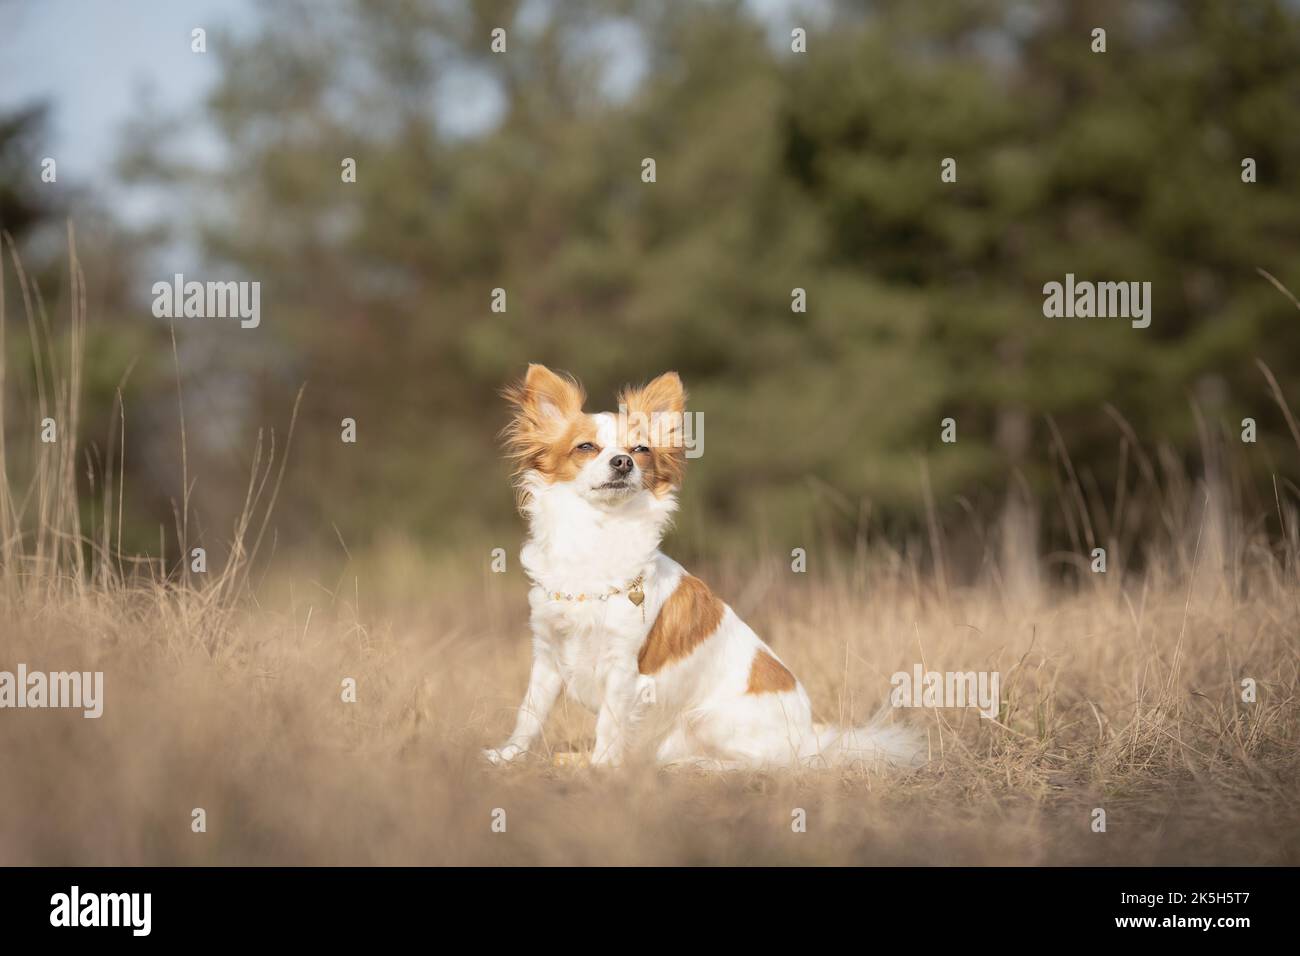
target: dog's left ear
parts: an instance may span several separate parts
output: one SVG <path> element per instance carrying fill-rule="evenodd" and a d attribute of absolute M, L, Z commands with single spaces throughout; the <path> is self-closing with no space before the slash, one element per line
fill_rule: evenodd
<path fill-rule="evenodd" d="M 667 371 L 640 388 L 626 387 L 618 396 L 620 405 L 625 406 L 629 412 L 640 412 L 648 415 L 656 413 L 675 413 L 679 416 L 685 411 L 686 393 L 677 371 Z"/>
<path fill-rule="evenodd" d="M 681 485 L 686 462 L 684 419 L 687 394 L 677 372 L 669 370 L 640 388 L 627 387 L 618 394 L 620 412 L 626 412 L 628 435 L 623 437 L 624 444 L 643 443 L 651 447 L 654 457 L 652 480 L 655 493 L 661 495 Z"/>

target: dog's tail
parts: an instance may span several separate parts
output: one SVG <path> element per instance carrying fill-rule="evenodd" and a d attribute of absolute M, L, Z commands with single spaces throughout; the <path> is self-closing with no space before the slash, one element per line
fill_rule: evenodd
<path fill-rule="evenodd" d="M 822 761 L 836 767 L 855 765 L 878 767 L 882 765 L 898 768 L 918 767 L 928 761 L 929 745 L 927 735 L 917 728 L 901 724 L 889 724 L 885 722 L 886 711 L 882 710 L 872 721 L 860 727 L 848 728 L 819 723 L 814 724 L 817 740 L 817 753 L 809 755 L 813 761 Z"/>

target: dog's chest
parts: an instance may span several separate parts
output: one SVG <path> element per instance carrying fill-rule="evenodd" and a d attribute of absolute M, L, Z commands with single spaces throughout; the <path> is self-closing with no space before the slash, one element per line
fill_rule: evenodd
<path fill-rule="evenodd" d="M 593 710 L 598 709 L 602 700 L 605 681 L 612 668 L 635 658 L 648 630 L 648 624 L 643 620 L 644 606 L 635 605 L 625 594 L 614 595 L 605 600 L 576 600 L 556 599 L 537 589 L 532 595 L 534 631 L 551 646 L 567 689 L 576 699 Z"/>

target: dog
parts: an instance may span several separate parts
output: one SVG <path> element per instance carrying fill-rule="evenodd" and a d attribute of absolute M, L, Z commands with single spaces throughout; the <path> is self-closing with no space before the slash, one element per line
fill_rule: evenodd
<path fill-rule="evenodd" d="M 876 722 L 851 730 L 815 723 L 807 692 L 778 655 L 700 580 L 659 550 L 673 515 L 686 463 L 683 430 L 686 394 L 677 372 L 666 372 L 642 387 L 625 389 L 618 395 L 620 413 L 586 414 L 584 392 L 577 380 L 532 363 L 523 379 L 503 392 L 515 413 L 502 438 L 515 466 L 517 501 L 529 527 L 520 562 L 532 584 L 529 594 L 533 657 L 530 679 L 511 736 L 501 747 L 483 752 L 492 764 L 506 764 L 530 750 L 562 689 L 598 716 L 592 766 L 616 766 L 645 757 L 662 765 L 692 765 L 724 770 L 861 763 L 910 766 L 922 761 L 926 742 L 915 730 Z"/>

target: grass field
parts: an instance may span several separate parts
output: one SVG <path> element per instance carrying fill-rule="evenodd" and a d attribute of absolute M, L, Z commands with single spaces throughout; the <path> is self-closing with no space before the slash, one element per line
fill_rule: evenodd
<path fill-rule="evenodd" d="M 888 675 L 921 659 L 929 669 L 997 669 L 1003 676 L 1003 711 L 997 724 L 967 710 L 912 711 L 905 715 L 928 729 L 934 759 L 924 769 L 904 774 L 817 771 L 726 775 L 632 768 L 616 772 L 553 766 L 543 752 L 522 765 L 498 771 L 481 763 L 478 748 L 504 737 L 527 676 L 523 586 L 515 574 L 475 576 L 396 555 L 328 587 L 297 582 L 275 607 L 244 606 L 205 627 L 201 596 L 174 591 L 87 591 L 7 610 L 0 659 L 31 668 L 103 670 L 106 712 L 96 721 L 69 711 L 10 710 L 0 715 L 0 864 L 417 864 L 836 863 L 840 864 L 1293 863 L 1300 861 L 1300 801 L 1297 797 L 1296 596 L 1294 584 L 1260 572 L 1236 598 L 1210 580 L 1194 586 L 1176 576 L 1051 599 L 1035 607 L 1009 606 L 980 588 L 939 600 L 894 574 L 794 575 L 782 563 L 711 575 L 718 588 L 768 638 L 806 683 L 823 717 L 847 720 L 867 716 L 888 694 Z M 591 747 L 594 721 L 578 707 L 560 705 L 544 747 L 563 752 Z M 1243 675 L 1258 681 L 1257 703 L 1238 701 Z M 357 679 L 357 702 L 342 702 L 342 678 Z M 207 833 L 191 832 L 191 811 L 206 810 Z M 1106 833 L 1092 832 L 1092 810 L 1106 810 Z M 366 578 L 387 582 L 371 602 L 364 597 Z M 796 807 L 806 813 L 806 833 L 792 829 Z M 505 833 L 492 830 L 495 810 L 505 810 Z"/>
<path fill-rule="evenodd" d="M 538 753 L 516 767 L 491 769 L 479 755 L 506 735 L 528 673 L 525 584 L 513 559 L 503 575 L 489 571 L 489 547 L 436 561 L 395 543 L 358 558 L 321 556 L 311 565 L 257 555 L 278 486 L 278 463 L 261 458 L 230 561 L 202 576 L 126 562 L 113 548 L 121 485 L 100 484 L 102 525 L 81 528 L 74 443 L 35 448 L 30 483 L 0 483 L 0 669 L 103 671 L 104 715 L 96 721 L 71 710 L 0 710 L 0 864 L 1294 864 L 1300 861 L 1300 641 L 1295 507 L 1280 499 L 1281 540 L 1268 540 L 1199 482 L 1158 481 L 1124 507 L 1160 509 L 1169 533 L 1147 544 L 1143 569 L 1048 577 L 1054 584 L 1012 587 L 1013 569 L 986 553 L 976 574 L 954 575 L 876 544 L 851 552 L 810 547 L 807 573 L 792 573 L 785 552 L 756 549 L 745 563 L 693 568 L 780 653 L 806 685 L 822 720 L 860 723 L 888 699 L 891 673 L 913 669 L 1000 672 L 1003 704 L 996 720 L 952 708 L 894 712 L 928 731 L 932 760 L 908 773 L 810 771 L 725 774 L 636 768 L 607 772 L 554 764 L 549 754 L 591 748 L 594 718 L 572 704 L 559 706 Z M 75 420 L 79 330 L 85 317 L 74 312 L 65 375 L 43 398 L 62 420 Z M 344 702 L 344 679 L 356 680 L 356 702 Z M 1242 701 L 1242 680 L 1254 680 L 1256 700 Z M 1106 832 L 1093 832 L 1095 809 L 1105 810 Z M 206 832 L 193 831 L 194 809 L 205 811 Z"/>

